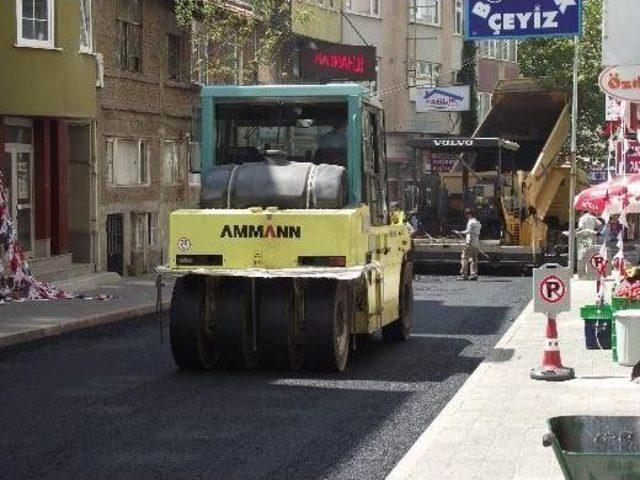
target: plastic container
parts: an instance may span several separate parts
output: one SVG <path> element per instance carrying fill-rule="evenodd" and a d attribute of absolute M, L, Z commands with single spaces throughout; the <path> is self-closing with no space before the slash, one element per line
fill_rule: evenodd
<path fill-rule="evenodd" d="M 621 297 L 612 297 L 611 305 L 614 312 L 622 310 L 633 309 L 640 309 L 640 300 L 634 300 Z M 617 343 L 616 338 L 617 338 L 616 325 L 615 320 L 612 324 L 612 357 L 614 362 L 618 361 Z"/>
<path fill-rule="evenodd" d="M 543 445 L 547 447 L 552 446 L 565 478 L 571 480 L 595 479 L 600 480 L 628 480 L 637 478 L 640 471 L 640 417 L 634 416 L 624 417 L 608 416 L 562 416 L 548 419 L 547 423 L 550 431 L 543 436 Z"/>
<path fill-rule="evenodd" d="M 618 358 L 618 364 L 625 366 L 633 366 L 640 361 L 640 309 L 624 310 L 616 312 L 615 317 L 616 327 L 616 342 Z"/>
<path fill-rule="evenodd" d="M 613 310 L 610 305 L 588 305 L 581 308 L 581 316 L 584 321 L 585 343 L 587 349 L 599 349 L 608 350 L 612 348 L 612 334 Z"/>

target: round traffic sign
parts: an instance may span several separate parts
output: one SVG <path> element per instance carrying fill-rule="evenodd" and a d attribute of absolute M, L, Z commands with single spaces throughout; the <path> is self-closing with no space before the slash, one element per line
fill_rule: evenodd
<path fill-rule="evenodd" d="M 567 292 L 566 286 L 564 280 L 554 275 L 549 275 L 542 280 L 539 285 L 539 295 L 542 300 L 548 303 L 554 304 L 560 302 L 565 296 Z"/>

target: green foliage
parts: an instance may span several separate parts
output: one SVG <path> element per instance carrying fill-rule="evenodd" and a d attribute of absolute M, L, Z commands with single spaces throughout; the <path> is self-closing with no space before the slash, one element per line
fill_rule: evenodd
<path fill-rule="evenodd" d="M 290 47 L 293 23 L 301 24 L 309 21 L 308 12 L 303 8 L 292 8 L 292 0 L 251 0 L 251 9 L 243 9 L 223 0 L 176 0 L 175 13 L 180 26 L 191 28 L 195 20 L 200 27 L 197 31 L 192 31 L 192 35 L 196 36 L 199 43 L 206 42 L 209 46 L 208 63 L 206 67 L 209 83 L 233 83 L 234 78 L 241 74 L 242 83 L 256 83 L 261 68 L 271 69 L 272 73 L 280 67 L 286 69 L 291 56 Z M 285 65 L 280 64 L 284 59 Z"/>
<path fill-rule="evenodd" d="M 598 134 L 605 120 L 605 98 L 598 87 L 598 78 L 601 71 L 602 45 L 601 31 L 602 17 L 602 0 L 584 0 L 583 35 L 580 40 L 579 96 L 578 101 L 579 114 L 578 129 L 578 154 L 581 158 L 593 161 L 604 161 L 606 157 L 606 144 Z M 557 87 L 565 88 L 568 92 L 572 92 L 574 51 L 572 38 L 561 38 L 559 39 L 530 39 L 519 44 L 519 62 L 523 76 L 542 79 L 544 84 Z"/>

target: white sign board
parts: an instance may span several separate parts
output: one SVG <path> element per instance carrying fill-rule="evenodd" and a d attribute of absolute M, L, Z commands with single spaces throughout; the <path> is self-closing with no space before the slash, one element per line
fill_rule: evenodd
<path fill-rule="evenodd" d="M 640 2 L 636 0 L 605 0 L 603 24 L 603 62 L 604 66 L 625 65 L 640 65 L 640 50 L 637 46 L 638 40 L 637 26 L 640 25 Z"/>
<path fill-rule="evenodd" d="M 606 102 L 605 121 L 618 121 L 622 118 L 624 113 L 622 104 L 621 100 L 619 100 L 608 95 L 606 95 Z"/>
<path fill-rule="evenodd" d="M 615 99 L 621 100 L 625 100 L 633 102 L 640 102 L 640 65 L 625 65 L 623 66 L 617 66 L 607 67 L 600 75 L 599 80 L 599 84 L 602 91 Z"/>
<path fill-rule="evenodd" d="M 557 265 L 546 265 L 533 271 L 533 284 L 534 312 L 554 316 L 565 311 L 569 311 L 571 307 L 570 298 L 570 283 L 571 277 L 569 269 L 561 267 Z"/>
<path fill-rule="evenodd" d="M 416 88 L 416 113 L 440 111 L 455 112 L 470 111 L 470 86 L 456 86 L 454 87 L 443 87 L 421 88 Z"/>
<path fill-rule="evenodd" d="M 584 252 L 578 262 L 578 275 L 580 279 L 593 280 L 597 278 L 603 266 L 605 267 L 604 273 L 608 277 L 612 271 L 612 260 L 606 261 L 605 260 L 600 253 L 601 247 L 599 246 L 594 246 L 584 251 Z M 611 258 L 611 252 L 608 252 L 609 258 Z"/>

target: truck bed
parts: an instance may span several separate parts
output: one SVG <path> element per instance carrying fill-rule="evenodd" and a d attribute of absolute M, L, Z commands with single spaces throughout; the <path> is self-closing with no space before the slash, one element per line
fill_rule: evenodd
<path fill-rule="evenodd" d="M 481 252 L 478 257 L 479 263 L 500 266 L 532 267 L 538 264 L 543 254 L 542 248 L 538 247 L 532 253 L 532 247 L 514 246 L 501 245 L 500 240 L 481 240 L 480 247 Z M 464 241 L 455 239 L 443 239 L 413 238 L 412 260 L 422 265 L 456 264 L 460 263 L 460 257 L 465 245 Z"/>

